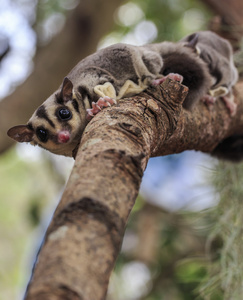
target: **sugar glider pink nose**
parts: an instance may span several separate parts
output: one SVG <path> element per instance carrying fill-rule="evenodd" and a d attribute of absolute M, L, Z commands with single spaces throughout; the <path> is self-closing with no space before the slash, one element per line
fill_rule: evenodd
<path fill-rule="evenodd" d="M 58 142 L 61 143 L 67 143 L 69 141 L 70 137 L 70 132 L 65 130 L 66 131 L 60 131 L 58 134 Z"/>

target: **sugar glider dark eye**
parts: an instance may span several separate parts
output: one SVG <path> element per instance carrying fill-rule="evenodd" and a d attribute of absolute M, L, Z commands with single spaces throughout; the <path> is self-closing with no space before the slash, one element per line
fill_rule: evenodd
<path fill-rule="evenodd" d="M 48 138 L 48 131 L 46 130 L 42 127 L 38 128 L 37 127 L 36 134 L 40 141 L 44 143 L 47 142 Z"/>
<path fill-rule="evenodd" d="M 67 120 L 71 119 L 72 115 L 70 111 L 71 110 L 69 110 L 66 108 L 61 108 L 58 112 L 58 116 L 59 116 L 61 120 Z"/>

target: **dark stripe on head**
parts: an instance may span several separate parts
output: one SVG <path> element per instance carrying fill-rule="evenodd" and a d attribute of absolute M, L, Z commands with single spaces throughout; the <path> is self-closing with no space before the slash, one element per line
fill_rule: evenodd
<path fill-rule="evenodd" d="M 64 101 L 61 95 L 61 92 L 60 92 L 56 94 L 55 93 L 55 98 L 57 103 L 60 104 L 64 104 Z"/>
<path fill-rule="evenodd" d="M 79 108 L 79 106 L 77 100 L 73 99 L 72 102 L 72 106 L 73 104 L 74 110 L 78 113 L 80 113 Z"/>
<path fill-rule="evenodd" d="M 92 106 L 92 101 L 96 100 L 95 99 L 91 99 L 91 97 L 87 89 L 88 88 L 82 87 L 84 86 L 80 86 L 79 85 L 78 90 L 81 95 L 82 99 L 83 102 L 85 98 L 87 98 L 89 102 L 90 106 L 91 108 Z"/>
<path fill-rule="evenodd" d="M 37 109 L 36 114 L 37 117 L 45 119 L 50 125 L 51 126 L 54 128 L 55 128 L 55 124 L 52 121 L 48 116 L 44 105 L 42 105 Z"/>

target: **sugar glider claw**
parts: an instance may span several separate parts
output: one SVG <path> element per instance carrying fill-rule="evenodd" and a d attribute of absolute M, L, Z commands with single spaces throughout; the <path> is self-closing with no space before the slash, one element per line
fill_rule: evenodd
<path fill-rule="evenodd" d="M 89 120 L 105 107 L 109 107 L 117 103 L 116 100 L 107 96 L 105 96 L 100 98 L 99 98 L 97 102 L 92 102 L 92 108 L 86 110 L 87 112 L 87 116 L 85 117 Z"/>
<path fill-rule="evenodd" d="M 169 78 L 173 80 L 178 81 L 180 83 L 182 83 L 183 79 L 183 76 L 179 74 L 175 73 L 169 73 L 169 74 L 165 76 L 162 78 L 157 79 L 152 82 L 153 85 L 159 85 L 163 83 L 167 78 Z"/>

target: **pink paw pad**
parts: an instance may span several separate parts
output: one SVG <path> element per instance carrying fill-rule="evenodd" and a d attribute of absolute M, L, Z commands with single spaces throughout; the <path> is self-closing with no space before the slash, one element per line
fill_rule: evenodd
<path fill-rule="evenodd" d="M 167 78 L 169 78 L 173 80 L 178 81 L 180 83 L 182 83 L 183 79 L 183 76 L 179 74 L 175 73 L 169 73 L 169 74 L 163 77 L 164 78 L 157 79 L 152 82 L 153 85 L 159 85 L 163 83 Z"/>
<path fill-rule="evenodd" d="M 116 100 L 107 96 L 103 97 L 102 97 L 98 99 L 97 103 L 99 107 L 104 108 L 102 107 L 107 107 L 117 103 Z"/>
<path fill-rule="evenodd" d="M 108 107 L 112 105 L 117 103 L 116 100 L 107 96 L 99 98 L 97 102 L 92 102 L 92 108 L 86 110 L 87 112 L 87 118 L 88 120 L 92 118 L 94 116 L 105 107 Z"/>

